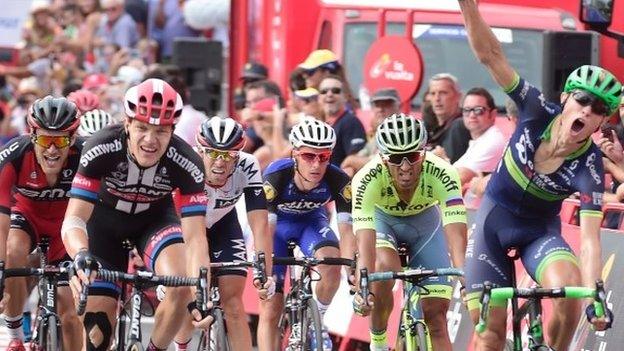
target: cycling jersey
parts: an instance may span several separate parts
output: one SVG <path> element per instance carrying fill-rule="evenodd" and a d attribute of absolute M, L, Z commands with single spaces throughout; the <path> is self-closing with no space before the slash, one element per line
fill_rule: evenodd
<path fill-rule="evenodd" d="M 179 187 L 180 195 L 181 217 L 205 215 L 207 201 L 203 190 L 204 178 L 203 164 L 199 155 L 186 143 L 178 137 L 173 135 L 164 155 L 156 165 L 147 168 L 137 165 L 127 150 L 127 135 L 123 125 L 113 125 L 106 128 L 92 136 L 85 145 L 80 160 L 80 166 L 72 184 L 71 196 L 93 203 L 101 203 L 119 211 L 132 214 L 139 213 L 158 207 L 166 206 L 173 190 Z"/>
<path fill-rule="evenodd" d="M 270 164 L 264 172 L 264 188 L 268 204 L 268 209 L 271 215 L 281 219 L 291 219 L 304 218 L 308 215 L 324 212 L 324 205 L 333 200 L 336 204 L 339 220 L 345 215 L 350 217 L 351 203 L 351 187 L 349 177 L 338 167 L 332 164 L 328 165 L 326 173 L 318 186 L 306 192 L 299 190 L 294 182 L 295 163 L 293 159 L 280 159 Z"/>
<path fill-rule="evenodd" d="M 83 140 L 78 138 L 70 148 L 67 159 L 58 176 L 56 184 L 50 186 L 47 181 L 46 176 L 36 158 L 34 147 L 29 135 L 24 135 L 15 138 L 8 142 L 0 151 L 0 212 L 11 216 L 11 228 L 24 230 L 31 238 L 32 250 L 43 236 L 50 237 L 49 257 L 50 263 L 65 257 L 65 250 L 60 235 L 60 230 L 68 202 L 70 187 L 78 166 Z"/>
<path fill-rule="evenodd" d="M 267 209 L 266 200 L 263 189 L 262 176 L 259 164 L 255 156 L 241 151 L 240 157 L 232 174 L 224 185 L 218 188 L 212 187 L 206 184 L 205 191 L 208 200 L 205 218 L 206 227 L 211 228 L 218 221 L 230 212 L 236 212 L 235 205 L 243 194 L 245 195 L 245 203 L 247 212 L 258 209 Z"/>
<path fill-rule="evenodd" d="M 507 92 L 510 97 L 516 104 L 519 110 L 518 125 L 511 138 L 502 160 L 489 183 L 486 191 L 489 197 L 518 216 L 536 218 L 557 216 L 561 208 L 562 200 L 576 192 L 580 192 L 581 215 L 601 216 L 602 196 L 604 190 L 603 177 L 604 173 L 601 152 L 589 137 L 576 152 L 566 158 L 557 171 L 550 174 L 539 174 L 534 169 L 534 158 L 541 141 L 550 139 L 553 119 L 562 112 L 558 104 L 547 102 L 540 91 L 518 76 L 516 82 Z"/>
<path fill-rule="evenodd" d="M 417 214 L 432 206 L 439 205 L 442 213 L 442 225 L 453 223 L 466 223 L 466 212 L 461 195 L 461 187 L 458 174 L 452 165 L 431 153 L 427 152 L 423 163 L 422 170 L 417 187 L 410 203 L 406 203 L 399 198 L 390 174 L 379 155 L 374 157 L 354 176 L 353 187 L 355 194 L 353 202 L 353 223 L 354 231 L 365 229 L 375 229 L 374 217 L 376 208 L 387 214 L 394 216 L 409 216 Z"/>

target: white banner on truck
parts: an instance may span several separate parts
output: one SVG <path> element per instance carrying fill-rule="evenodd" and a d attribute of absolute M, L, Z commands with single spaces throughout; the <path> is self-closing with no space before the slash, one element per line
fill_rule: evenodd
<path fill-rule="evenodd" d="M 13 47 L 20 42 L 22 34 L 22 30 L 25 22 L 29 16 L 32 0 L 1 0 L 0 23 L 0 43 L 0 47 Z"/>

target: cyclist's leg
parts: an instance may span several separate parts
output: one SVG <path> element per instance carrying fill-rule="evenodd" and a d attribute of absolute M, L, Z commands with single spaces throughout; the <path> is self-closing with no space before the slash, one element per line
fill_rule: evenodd
<path fill-rule="evenodd" d="M 559 223 L 550 223 L 548 234 L 533 242 L 522 250 L 522 259 L 528 273 L 542 286 L 546 288 L 569 286 L 578 286 L 582 284 L 580 271 L 577 260 L 570 248 L 559 233 Z M 581 309 L 582 301 L 578 299 L 553 299 L 553 313 L 547 328 L 548 344 L 556 350 L 566 350 L 571 342 L 576 326 L 581 315 Z"/>
<path fill-rule="evenodd" d="M 469 237 L 466 253 L 465 269 L 466 291 L 465 299 L 473 322 L 476 326 L 479 319 L 479 299 L 482 293 L 483 282 L 488 281 L 497 286 L 511 286 L 511 268 L 507 256 L 507 243 L 502 243 L 500 237 L 505 228 L 512 228 L 516 225 L 514 216 L 492 202 L 488 197 L 484 196 L 476 216 L 472 233 Z M 482 334 L 476 334 L 476 345 L 478 350 L 501 350 L 506 340 L 507 303 L 499 303 L 491 302 L 491 306 L 488 319 L 487 329 Z"/>
<path fill-rule="evenodd" d="M 451 267 L 451 263 L 448 254 L 448 247 L 439 212 L 438 207 L 434 206 L 427 209 L 417 215 L 405 218 L 407 228 L 399 232 L 398 237 L 400 241 L 407 241 L 410 245 L 410 259 L 409 266 L 413 268 L 426 268 L 430 269 Z M 431 339 L 433 350 L 451 350 L 452 347 L 448 333 L 446 317 L 452 292 L 452 280 L 448 277 L 431 277 L 423 282 L 425 288 L 429 289 L 429 294 L 421 296 L 422 300 L 422 309 Z M 410 236 L 415 238 L 410 241 Z"/>
<path fill-rule="evenodd" d="M 257 334 L 258 344 L 259 351 L 274 351 L 278 349 L 279 337 L 278 323 L 284 307 L 284 284 L 286 267 L 279 265 L 274 265 L 272 273 L 276 284 L 276 294 L 269 300 L 261 300 L 259 307 L 259 321 Z M 300 232 L 301 228 L 293 223 L 284 221 L 278 221 L 276 226 L 273 247 L 273 252 L 275 257 L 283 257 L 287 256 L 287 240 L 291 239 L 288 234 Z"/>
<path fill-rule="evenodd" d="M 28 296 L 28 292 L 26 278 L 17 278 L 5 279 L 5 292 L 10 296 L 4 311 L 4 317 L 10 338 L 24 340 L 22 325 L 23 307 Z M 33 243 L 36 239 L 29 224 L 24 220 L 19 230 L 17 227 L 10 228 L 7 240 L 6 268 L 10 268 L 23 267 L 28 265 L 28 256 L 34 247 Z M 14 213 L 11 217 L 12 227 L 15 222 Z"/>
<path fill-rule="evenodd" d="M 158 275 L 187 276 L 186 260 L 180 260 L 181 257 L 186 257 L 186 249 L 184 245 L 181 228 L 176 219 L 165 214 L 163 220 L 148 229 L 137 248 L 141 254 L 147 267 Z M 154 328 L 151 338 L 151 343 L 157 348 L 165 350 L 172 341 L 181 326 L 180 321 L 188 318 L 187 304 L 193 300 L 190 287 L 168 287 L 164 298 L 157 308 L 154 317 Z"/>
<path fill-rule="evenodd" d="M 371 349 L 379 349 L 383 350 L 388 348 L 386 331 L 389 318 L 393 308 L 394 302 L 392 289 L 396 281 L 382 281 L 371 284 L 371 290 L 375 297 L 374 307 L 371 313 L 369 324 L 371 340 Z M 392 217 L 387 215 L 376 209 L 375 214 L 376 244 L 375 271 L 399 271 L 402 269 L 400 260 L 397 251 L 397 242 L 395 236 L 395 232 L 392 226 Z"/>
<path fill-rule="evenodd" d="M 218 285 L 221 301 L 225 316 L 230 344 L 232 350 L 252 350 L 251 334 L 247 320 L 242 297 L 246 281 L 247 271 L 246 267 L 237 269 L 220 270 L 214 273 L 218 278 Z M 217 233 L 210 238 L 211 262 L 217 262 L 246 261 L 246 248 L 241 227 L 234 209 L 209 229 L 209 233 Z"/>
<path fill-rule="evenodd" d="M 299 245 L 304 255 L 318 258 L 333 257 L 340 257 L 339 244 L 337 237 L 331 228 L 327 217 L 323 215 L 317 215 L 317 217 L 309 219 L 305 228 L 300 238 Z M 321 278 L 317 283 L 315 287 L 316 299 L 322 319 L 339 286 L 341 277 L 340 272 L 341 266 L 319 265 L 317 269 Z"/>

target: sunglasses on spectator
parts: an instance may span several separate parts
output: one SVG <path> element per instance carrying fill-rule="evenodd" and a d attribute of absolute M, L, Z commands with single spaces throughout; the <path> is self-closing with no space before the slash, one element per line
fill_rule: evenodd
<path fill-rule="evenodd" d="M 424 156 L 425 154 L 423 150 L 419 150 L 421 151 L 416 151 L 407 153 L 393 154 L 383 155 L 382 158 L 388 163 L 395 166 L 400 166 L 406 159 L 409 165 L 413 165 L 420 161 Z"/>
<path fill-rule="evenodd" d="M 472 113 L 474 113 L 476 117 L 477 116 L 481 116 L 487 112 L 488 110 L 488 108 L 480 106 L 476 106 L 478 107 L 468 108 L 462 108 L 462 112 L 463 116 L 468 116 Z"/>
<path fill-rule="evenodd" d="M 218 150 L 210 148 L 205 147 L 201 147 L 202 153 L 206 156 L 214 160 L 216 160 L 220 158 L 227 162 L 232 160 L 238 157 L 239 155 L 239 151 L 232 151 L 234 150 L 226 151 Z"/>
<path fill-rule="evenodd" d="M 318 69 L 319 68 L 313 68 L 315 69 L 304 70 L 302 73 L 302 74 L 304 77 L 308 77 L 313 76 Z"/>
<path fill-rule="evenodd" d="M 316 102 L 318 99 L 318 97 L 317 96 L 313 96 L 311 97 L 298 97 L 304 104 L 308 104 L 312 102 Z"/>
<path fill-rule="evenodd" d="M 320 153 L 304 152 L 299 153 L 299 154 L 306 162 L 311 163 L 318 159 L 320 163 L 324 163 L 329 161 L 331 157 L 331 152 Z"/>
<path fill-rule="evenodd" d="M 339 94 L 342 92 L 342 88 L 338 87 L 334 87 L 330 88 L 325 88 L 320 90 L 319 92 L 321 95 L 325 95 L 330 91 L 335 95 Z"/>
<path fill-rule="evenodd" d="M 573 91 L 571 95 L 578 104 L 584 107 L 591 105 L 591 109 L 593 113 L 604 116 L 608 116 L 610 114 L 610 110 L 603 100 L 588 92 L 580 90 L 575 90 L 577 91 Z"/>
<path fill-rule="evenodd" d="M 32 140 L 35 144 L 47 149 L 52 145 L 59 149 L 67 147 L 71 144 L 71 138 L 68 136 L 61 136 L 39 135 L 33 135 Z"/>

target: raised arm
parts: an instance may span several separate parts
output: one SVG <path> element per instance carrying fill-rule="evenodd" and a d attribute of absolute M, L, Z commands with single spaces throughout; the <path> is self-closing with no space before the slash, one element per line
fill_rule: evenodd
<path fill-rule="evenodd" d="M 495 81 L 504 89 L 508 89 L 512 87 L 516 78 L 515 70 L 511 67 L 503 51 L 500 43 L 489 26 L 484 20 L 480 14 L 475 0 L 458 0 L 464 20 L 470 45 L 476 57 L 481 63 L 485 65 Z"/>

